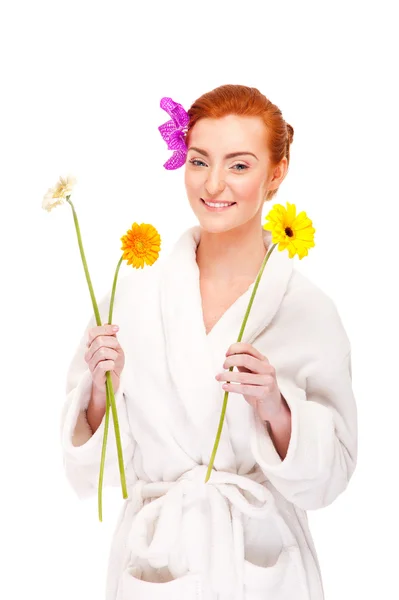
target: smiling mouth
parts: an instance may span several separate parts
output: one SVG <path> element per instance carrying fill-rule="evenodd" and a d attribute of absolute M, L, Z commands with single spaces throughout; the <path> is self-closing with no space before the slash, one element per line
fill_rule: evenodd
<path fill-rule="evenodd" d="M 224 205 L 222 206 L 211 206 L 208 204 L 206 204 L 203 198 L 200 198 L 201 202 L 208 208 L 212 208 L 216 210 L 217 209 L 221 210 L 222 209 L 228 208 L 236 204 L 236 202 L 231 203 L 227 203 L 221 202 L 220 204 Z"/>

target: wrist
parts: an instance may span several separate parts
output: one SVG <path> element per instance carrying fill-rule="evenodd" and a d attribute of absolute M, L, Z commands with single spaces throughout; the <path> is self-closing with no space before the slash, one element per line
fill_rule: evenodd
<path fill-rule="evenodd" d="M 282 395 L 281 397 L 281 403 L 280 410 L 273 417 L 268 419 L 264 424 L 276 450 L 283 461 L 287 453 L 291 437 L 291 410 Z"/>
<path fill-rule="evenodd" d="M 289 406 L 284 397 L 280 393 L 281 399 L 279 408 L 274 415 L 268 417 L 268 418 L 262 421 L 266 424 L 267 423 L 275 430 L 285 430 L 287 426 L 291 420 L 291 412 Z"/>

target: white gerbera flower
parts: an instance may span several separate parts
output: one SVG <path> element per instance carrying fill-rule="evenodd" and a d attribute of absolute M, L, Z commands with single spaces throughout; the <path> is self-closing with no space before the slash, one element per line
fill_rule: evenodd
<path fill-rule="evenodd" d="M 66 178 L 60 177 L 60 180 L 54 188 L 49 188 L 48 192 L 45 195 L 42 202 L 42 208 L 49 212 L 55 207 L 64 203 L 66 197 L 71 195 L 73 187 L 76 183 L 76 178 L 70 175 L 69 174 Z"/>

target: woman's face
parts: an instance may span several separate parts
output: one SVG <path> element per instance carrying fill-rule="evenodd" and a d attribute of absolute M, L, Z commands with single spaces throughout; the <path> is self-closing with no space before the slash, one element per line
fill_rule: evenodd
<path fill-rule="evenodd" d="M 239 226 L 251 220 L 260 221 L 266 191 L 277 188 L 286 174 L 286 158 L 277 168 L 271 169 L 267 142 L 267 131 L 261 117 L 246 117 L 229 115 L 218 119 L 200 119 L 191 130 L 185 169 L 185 184 L 190 204 L 201 226 L 210 231 L 225 231 Z M 235 203 L 228 208 L 218 211 L 208 210 L 203 201 Z"/>

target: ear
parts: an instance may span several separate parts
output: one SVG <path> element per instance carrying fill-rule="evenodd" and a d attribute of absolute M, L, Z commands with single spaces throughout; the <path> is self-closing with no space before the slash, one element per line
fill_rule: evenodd
<path fill-rule="evenodd" d="M 284 157 L 277 166 L 273 169 L 273 175 L 269 184 L 269 190 L 273 190 L 279 187 L 279 186 L 285 177 L 288 169 L 288 162 L 287 157 Z"/>

